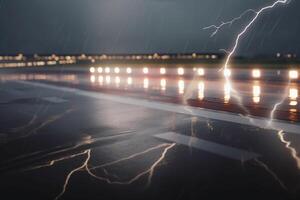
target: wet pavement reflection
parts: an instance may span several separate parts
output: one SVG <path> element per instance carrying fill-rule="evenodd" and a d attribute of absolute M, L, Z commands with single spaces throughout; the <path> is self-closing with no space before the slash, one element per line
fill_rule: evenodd
<path fill-rule="evenodd" d="M 261 78 L 266 73 L 262 70 L 256 69 L 248 73 L 254 78 L 246 81 L 234 80 L 228 84 L 222 79 L 205 78 L 209 71 L 204 68 L 188 69 L 181 67 L 174 69 L 175 77 L 168 75 L 170 69 L 162 67 L 157 69 L 157 76 L 152 75 L 153 70 L 149 67 L 142 67 L 140 74 L 136 74 L 136 68 L 119 67 L 99 67 L 89 68 L 87 73 L 8 73 L 0 75 L 1 85 L 0 122 L 1 152 L 0 173 L 3 195 L 10 195 L 11 199 L 15 198 L 15 191 L 30 199 L 93 199 L 100 197 L 107 199 L 186 199 L 215 198 L 222 194 L 224 198 L 238 199 L 242 198 L 251 199 L 298 199 L 300 195 L 299 185 L 300 167 L 299 148 L 300 140 L 298 128 L 299 85 L 297 81 L 266 81 Z M 252 115 L 244 114 L 238 103 L 234 89 L 238 91 L 245 107 Z M 276 124 L 281 124 L 283 128 L 293 126 L 294 133 L 277 128 Z M 225 74 L 232 77 L 237 72 L 233 70 Z M 262 121 L 267 121 L 265 128 L 257 124 Z M 195 73 L 194 77 L 185 76 L 191 71 Z M 296 73 L 288 72 L 292 78 L 296 78 Z M 198 112 L 206 112 L 201 117 Z"/>

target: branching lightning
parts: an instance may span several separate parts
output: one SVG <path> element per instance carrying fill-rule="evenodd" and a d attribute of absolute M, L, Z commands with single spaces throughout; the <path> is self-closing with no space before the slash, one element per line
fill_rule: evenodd
<path fill-rule="evenodd" d="M 292 156 L 296 162 L 297 164 L 297 168 L 300 169 L 300 159 L 295 148 L 291 147 L 291 142 L 288 141 L 284 138 L 285 134 L 283 131 L 279 131 L 278 133 L 278 137 L 279 137 L 281 142 L 285 144 L 285 146 L 290 152 Z"/>
<path fill-rule="evenodd" d="M 132 159 L 145 154 L 157 149 L 165 147 L 167 147 L 171 144 L 164 143 L 153 147 L 151 147 L 141 152 L 136 153 L 131 155 L 127 157 L 122 158 L 118 160 L 110 162 L 90 168 L 91 170 L 95 170 L 95 169 L 107 167 L 118 163 Z"/>
<path fill-rule="evenodd" d="M 215 36 L 223 27 L 227 25 L 231 25 L 237 21 L 241 19 L 248 14 L 253 13 L 254 15 L 250 21 L 238 34 L 236 38 L 233 46 L 231 50 L 221 50 L 228 54 L 227 55 L 224 66 L 219 70 L 222 71 L 228 70 L 229 64 L 239 45 L 241 39 L 248 31 L 260 16 L 267 11 L 270 10 L 279 5 L 283 5 L 288 4 L 291 0 L 277 0 L 271 4 L 267 6 L 263 7 L 257 11 L 253 10 L 254 9 L 249 9 L 245 11 L 239 16 L 227 22 L 223 22 L 219 25 L 213 25 L 203 28 L 206 29 L 214 29 L 211 35 L 211 37 Z M 294 159 L 296 160 L 298 169 L 300 165 L 299 158 L 295 149 L 291 147 L 289 142 L 284 139 L 284 135 L 282 130 L 278 130 L 278 135 L 281 141 L 285 144 L 287 149 L 289 149 Z M 265 164 L 257 159 L 256 158 L 256 162 L 262 166 L 266 171 L 268 171 L 281 186 L 282 188 L 287 189 L 286 187 L 276 174 Z M 275 107 L 271 110 L 269 123 L 266 125 L 270 126 L 274 118 L 274 114 L 278 107 L 283 103 L 287 96 L 287 94 L 284 94 L 283 98 L 273 106 Z M 243 104 L 242 99 L 238 92 L 232 88 L 234 95 L 242 109 L 248 113 L 249 113 L 245 106 Z M 229 76 L 225 76 L 226 84 L 231 85 Z"/>
<path fill-rule="evenodd" d="M 274 104 L 273 108 L 270 113 L 270 119 L 268 123 L 268 126 L 271 126 L 274 119 L 275 112 L 276 112 L 279 106 L 283 104 L 286 99 L 288 95 L 288 89 L 291 82 L 290 80 L 289 82 L 282 97 L 280 101 Z M 281 131 L 283 130 L 278 130 Z"/>
<path fill-rule="evenodd" d="M 246 14 L 253 13 L 254 13 L 254 15 L 250 21 L 238 34 L 235 40 L 233 47 L 230 51 L 224 50 L 228 54 L 225 60 L 225 64 L 223 66 L 220 70 L 223 71 L 228 70 L 229 66 L 229 64 L 239 45 L 241 39 L 248 31 L 261 15 L 265 13 L 266 11 L 270 10 L 279 5 L 283 5 L 287 4 L 291 1 L 289 0 L 277 0 L 270 5 L 263 7 L 257 11 L 253 9 L 249 9 L 245 11 L 239 16 L 229 21 L 223 22 L 219 25 L 212 25 L 204 28 L 205 30 L 208 29 L 215 29 L 213 33 L 210 35 L 212 36 L 216 35 L 223 27 L 227 25 L 231 25 L 235 22 L 243 18 Z M 231 89 L 233 93 L 233 97 L 237 100 L 239 105 L 245 112 L 249 114 L 249 112 L 247 108 L 243 105 L 242 98 L 239 94 L 232 86 L 231 81 L 229 76 L 225 76 L 226 82 L 231 88 Z M 271 117 L 273 114 L 277 108 L 281 103 L 280 102 L 276 104 L 275 104 L 274 108 L 271 113 Z"/>
<path fill-rule="evenodd" d="M 230 26 L 237 21 L 241 19 L 247 14 L 252 13 L 256 13 L 256 11 L 252 9 L 247 9 L 249 10 L 244 11 L 240 16 L 232 19 L 232 20 L 224 22 L 222 21 L 220 25 L 213 25 L 203 28 L 204 30 L 211 29 L 215 29 L 215 30 L 211 35 L 211 37 L 215 36 L 219 31 L 221 29 L 225 26 L 228 25 Z"/>
<path fill-rule="evenodd" d="M 50 167 L 58 162 L 73 158 L 79 156 L 86 155 L 86 158 L 82 164 L 69 172 L 64 182 L 63 187 L 61 191 L 55 198 L 55 200 L 59 199 L 63 196 L 66 191 L 69 184 L 71 178 L 75 173 L 83 170 L 84 171 L 94 178 L 98 180 L 104 181 L 109 184 L 127 185 L 131 184 L 139 179 L 144 176 L 148 174 L 147 182 L 146 187 L 147 187 L 151 184 L 152 178 L 154 174 L 155 169 L 164 159 L 168 151 L 174 147 L 177 143 L 164 143 L 159 145 L 149 148 L 145 150 L 120 159 L 115 161 L 110 162 L 97 166 L 89 167 L 89 163 L 91 156 L 91 149 L 86 150 L 86 151 L 75 154 L 54 160 L 51 161 L 43 165 L 41 165 L 31 168 L 30 170 L 38 169 L 46 167 Z M 161 154 L 157 160 L 148 168 L 139 173 L 135 176 L 129 180 L 125 181 L 113 181 L 106 177 L 98 176 L 93 171 L 101 167 L 103 171 L 107 176 L 108 173 L 105 167 L 111 166 L 121 162 L 129 160 L 145 154 L 160 148 L 164 148 Z"/>
<path fill-rule="evenodd" d="M 261 161 L 257 159 L 254 160 L 269 173 L 278 183 L 284 190 L 287 190 L 287 187 L 285 185 L 280 179 L 267 165 Z"/>
<path fill-rule="evenodd" d="M 134 182 L 140 178 L 148 174 L 147 183 L 148 187 L 151 183 L 151 182 L 155 169 L 164 159 L 168 151 L 173 148 L 176 144 L 175 143 L 169 144 L 165 143 L 148 149 L 144 151 L 134 154 L 124 158 L 97 166 L 89 167 L 89 163 L 91 156 L 91 148 L 83 152 L 51 161 L 44 165 L 40 165 L 32 169 L 39 169 L 39 168 L 52 166 L 57 162 L 76 157 L 85 155 L 86 157 L 84 161 L 81 165 L 70 171 L 67 175 L 61 191 L 55 198 L 56 200 L 62 197 L 66 191 L 70 181 L 71 177 L 76 173 L 82 170 L 86 172 L 91 176 L 99 180 L 104 181 L 110 184 L 130 184 Z M 106 174 L 107 174 L 105 167 L 111 166 L 118 163 L 128 160 L 132 159 L 139 156 L 160 148 L 164 148 L 158 159 L 148 168 L 138 174 L 129 180 L 125 181 L 113 181 L 106 177 L 101 177 L 95 174 L 95 170 L 101 167 Z M 224 51 L 228 54 L 226 58 L 225 63 L 221 69 L 222 70 L 226 70 L 229 68 L 229 64 L 239 45 L 241 39 L 247 32 L 259 17 L 265 12 L 273 8 L 278 5 L 282 4 L 286 4 L 290 1 L 286 0 L 277 0 L 272 4 L 268 6 L 264 7 L 257 11 L 250 9 L 245 11 L 238 17 L 226 22 L 223 22 L 219 25 L 213 25 L 203 28 L 206 29 L 214 29 L 213 33 L 211 34 L 211 38 L 218 33 L 224 26 L 231 25 L 245 16 L 251 13 L 254 15 L 250 22 L 245 26 L 235 39 L 234 47 L 229 51 Z M 290 149 L 292 155 L 297 161 L 298 168 L 300 168 L 300 160 L 295 149 L 290 146 L 290 142 L 285 140 L 283 131 L 278 132 L 281 142 L 285 143 L 287 148 Z M 257 162 L 271 174 L 279 183 L 282 187 L 286 189 L 285 185 L 281 182 L 274 172 L 273 172 L 262 162 L 257 160 Z M 30 132 L 29 134 L 35 133 L 36 131 L 54 121 L 60 118 L 62 116 L 58 116 L 53 118 L 42 124 L 35 129 Z M 241 107 L 248 113 L 247 109 L 243 106 L 242 99 L 236 90 L 232 89 L 234 96 L 238 101 Z M 276 103 L 272 111 L 270 117 L 272 121 L 274 113 L 279 105 L 281 105 L 283 101 L 279 101 L 281 102 Z M 229 76 L 225 76 L 226 82 L 231 85 Z M 70 109 L 67 113 L 72 111 Z"/>
<path fill-rule="evenodd" d="M 259 17 L 261 15 L 265 12 L 271 9 L 280 4 L 288 4 L 289 2 L 289 0 L 277 0 L 272 4 L 268 6 L 266 6 L 257 11 L 256 11 L 252 9 L 247 10 L 244 12 L 238 17 L 226 22 L 222 22 L 220 26 L 213 25 L 203 28 L 205 29 L 209 29 L 214 28 L 215 30 L 212 35 L 213 36 L 218 33 L 219 30 L 224 26 L 229 24 L 233 24 L 236 21 L 240 19 L 246 14 L 250 12 L 252 12 L 254 13 L 254 17 L 252 19 L 242 30 L 237 36 L 233 47 L 231 51 L 229 51 L 229 53 L 224 64 L 223 69 L 227 69 L 231 59 L 233 55 L 234 55 L 242 37 L 243 36 L 244 36 L 254 23 Z"/>
<path fill-rule="evenodd" d="M 26 124 L 20 127 L 13 128 L 11 131 L 14 132 L 19 132 L 24 130 L 34 124 L 37 119 L 38 116 L 35 114 L 34 114 L 30 121 Z"/>
<path fill-rule="evenodd" d="M 131 184 L 136 181 L 143 176 L 147 174 L 149 174 L 147 181 L 146 187 L 148 187 L 151 183 L 151 182 L 154 172 L 155 169 L 158 165 L 165 157 L 168 151 L 176 145 L 177 144 L 173 143 L 171 144 L 165 144 L 159 145 L 155 147 L 150 148 L 144 151 L 119 160 L 98 166 L 97 168 L 102 167 L 104 167 L 112 165 L 126 160 L 131 159 L 135 157 L 146 153 L 158 148 L 165 147 L 160 157 L 147 169 L 139 173 L 128 181 L 111 181 L 110 179 L 102 177 L 100 177 L 94 174 L 91 170 L 92 169 L 87 168 L 87 172 L 93 177 L 99 180 L 105 181 L 110 184 L 128 185 Z"/>
<path fill-rule="evenodd" d="M 35 128 L 33 129 L 23 136 L 23 137 L 27 137 L 34 134 L 39 130 L 48 125 L 60 119 L 66 115 L 74 111 L 75 109 L 73 108 L 71 108 L 69 109 L 64 112 L 60 114 L 49 117 L 48 119 Z"/>
<path fill-rule="evenodd" d="M 72 175 L 76 172 L 85 168 L 87 168 L 88 163 L 90 159 L 90 154 L 91 150 L 87 150 L 83 153 L 87 154 L 87 158 L 86 159 L 82 165 L 74 169 L 68 174 L 66 179 L 64 183 L 62 191 L 58 194 L 59 195 L 55 197 L 55 200 L 56 200 L 63 196 L 65 192 L 68 185 L 70 179 Z"/>
<path fill-rule="evenodd" d="M 76 157 L 80 155 L 82 155 L 86 154 L 86 152 L 82 152 L 80 153 L 79 153 L 68 156 L 63 157 L 58 159 L 52 160 L 48 162 L 45 164 L 40 165 L 32 167 L 28 169 L 24 170 L 25 171 L 35 170 L 38 169 L 48 167 L 50 167 L 54 165 L 58 162 L 63 161 Z"/>

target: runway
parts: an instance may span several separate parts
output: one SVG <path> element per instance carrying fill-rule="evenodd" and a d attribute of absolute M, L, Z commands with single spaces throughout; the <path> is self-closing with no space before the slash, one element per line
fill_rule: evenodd
<path fill-rule="evenodd" d="M 209 76 L 208 70 L 204 69 L 206 76 L 201 76 L 192 68 L 184 69 L 184 74 L 178 73 L 180 67 L 160 75 L 160 68 L 149 68 L 147 72 L 142 68 L 132 68 L 132 73 L 127 73 L 127 68 L 119 67 L 120 72 L 111 67 L 109 73 L 94 68 L 75 67 L 70 69 L 47 71 L 42 69 L 36 70 L 6 70 L 1 72 L 0 103 L 0 122 L 1 152 L 0 173 L 3 195 L 9 195 L 13 200 L 16 190 L 26 198 L 35 199 L 92 199 L 96 196 L 107 199 L 195 199 L 222 196 L 235 199 L 270 198 L 295 199 L 299 197 L 299 181 L 300 159 L 298 155 L 300 139 L 298 95 L 299 85 L 297 80 L 288 80 L 289 71 L 281 70 L 279 78 L 277 70 L 270 70 L 266 79 L 262 70 L 259 78 L 252 77 L 252 71 L 239 70 L 231 72 L 232 81 L 226 82 L 223 77 Z M 240 197 L 235 190 L 243 190 L 246 196 Z M 276 112 L 271 113 L 277 102 Z"/>

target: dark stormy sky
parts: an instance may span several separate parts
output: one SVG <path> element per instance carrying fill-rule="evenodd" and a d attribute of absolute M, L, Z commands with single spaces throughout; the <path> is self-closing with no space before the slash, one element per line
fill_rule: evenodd
<path fill-rule="evenodd" d="M 0 0 L 0 54 L 13 53 L 122 53 L 148 53 L 159 52 L 172 53 L 179 52 L 183 53 L 192 52 L 216 52 L 220 49 L 226 49 L 232 46 L 233 40 L 236 34 L 247 21 L 247 17 L 232 26 L 225 29 L 213 38 L 209 37 L 211 32 L 201 29 L 206 26 L 218 23 L 222 20 L 226 20 L 238 15 L 248 8 L 258 8 L 276 0 Z M 263 15 L 243 40 L 238 51 L 240 55 L 269 54 L 277 52 L 296 52 L 300 55 L 300 0 L 293 0 L 289 5 L 277 8 Z"/>

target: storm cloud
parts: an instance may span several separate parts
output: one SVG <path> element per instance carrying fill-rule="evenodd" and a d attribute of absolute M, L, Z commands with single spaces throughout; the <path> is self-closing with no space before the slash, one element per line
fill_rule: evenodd
<path fill-rule="evenodd" d="M 208 52 L 216 52 L 220 49 L 226 49 L 231 47 L 235 35 L 248 20 L 249 16 L 229 27 L 224 28 L 216 37 L 210 38 L 211 32 L 202 28 L 213 24 L 217 24 L 238 15 L 248 8 L 256 9 L 273 1 L 274 0 L 42 0 L 28 0 L 24 1 L 16 0 L 2 0 L 0 4 L 0 54 L 15 53 L 147 53 L 162 52 L 167 53 Z M 299 13 L 300 4 L 299 0 L 294 0 L 288 5 L 278 7 L 260 17 L 242 42 L 238 52 L 243 55 L 264 54 L 272 54 L 278 52 L 295 52 L 300 54 L 299 39 L 300 32 Z"/>

